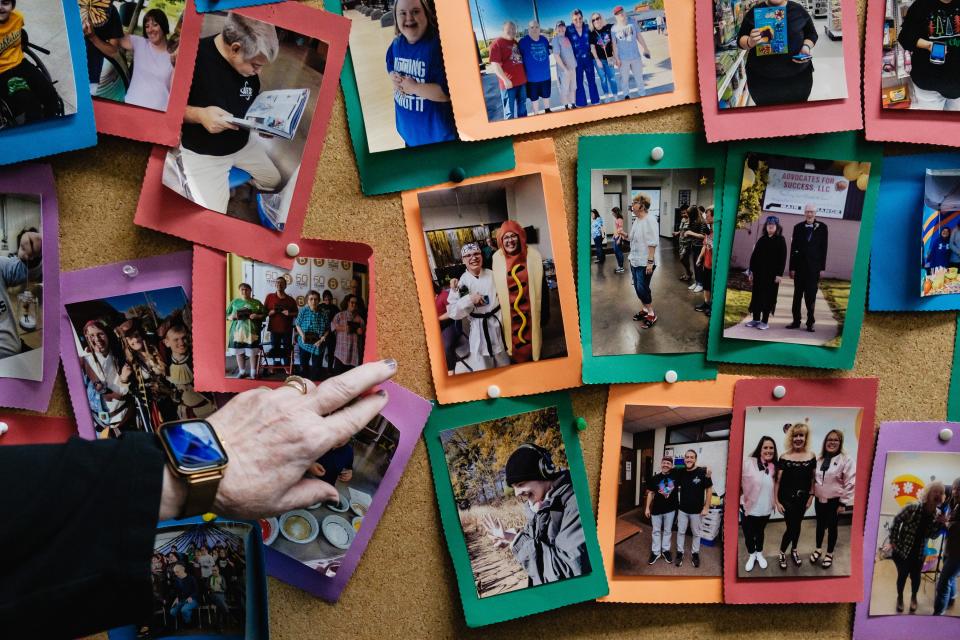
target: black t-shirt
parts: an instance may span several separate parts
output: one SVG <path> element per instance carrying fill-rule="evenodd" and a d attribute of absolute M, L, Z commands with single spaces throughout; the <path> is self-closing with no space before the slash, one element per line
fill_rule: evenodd
<path fill-rule="evenodd" d="M 111 39 L 119 39 L 123 37 L 123 26 L 118 11 L 114 6 L 110 5 L 107 11 L 107 18 L 103 24 L 93 28 L 94 33 L 100 40 L 107 42 Z M 88 79 L 90 83 L 99 83 L 105 57 L 87 37 L 85 43 L 88 71 Z"/>
<path fill-rule="evenodd" d="M 612 25 L 608 24 L 598 30 L 592 30 L 590 33 L 590 44 L 594 47 L 600 60 L 604 60 L 613 57 L 613 48 Z"/>
<path fill-rule="evenodd" d="M 706 489 L 713 486 L 712 479 L 706 475 L 706 468 L 696 466 L 693 470 L 681 469 L 675 472 L 677 483 L 679 487 L 679 509 L 688 514 L 694 514 L 702 512 L 705 502 L 705 493 Z"/>
<path fill-rule="evenodd" d="M 808 70 L 812 63 L 802 64 L 793 61 L 792 57 L 800 52 L 805 39 L 816 43 L 818 39 L 817 30 L 810 15 L 802 5 L 792 0 L 785 4 L 787 27 L 787 53 L 758 56 L 755 47 L 748 52 L 746 69 L 751 74 L 771 78 L 779 78 L 793 76 Z M 737 38 L 738 47 L 741 37 L 748 36 L 755 27 L 754 8 L 745 13 Z M 767 3 L 760 3 L 753 8 L 771 6 Z"/>
<path fill-rule="evenodd" d="M 646 488 L 653 493 L 653 499 L 651 505 L 651 515 L 662 515 L 676 510 L 678 506 L 678 501 L 679 497 L 676 480 L 673 471 L 669 474 L 658 473 L 651 477 L 647 484 Z"/>
<path fill-rule="evenodd" d="M 239 118 L 244 116 L 253 100 L 260 93 L 260 78 L 256 75 L 246 77 L 238 73 L 221 54 L 215 45 L 215 35 L 200 40 L 188 105 L 194 107 L 218 106 Z M 237 152 L 247 144 L 249 137 L 249 130 L 243 128 L 211 134 L 201 124 L 183 123 L 181 143 L 183 147 L 199 154 L 221 156 Z"/>
<path fill-rule="evenodd" d="M 947 98 L 960 98 L 960 0 L 952 0 L 946 3 L 939 0 L 915 0 L 909 8 L 901 26 L 898 41 L 902 47 L 912 53 L 911 77 L 915 84 L 922 89 L 936 91 Z M 915 47 L 919 38 L 946 45 L 946 56 L 943 64 L 931 64 L 930 59 L 930 50 Z"/>

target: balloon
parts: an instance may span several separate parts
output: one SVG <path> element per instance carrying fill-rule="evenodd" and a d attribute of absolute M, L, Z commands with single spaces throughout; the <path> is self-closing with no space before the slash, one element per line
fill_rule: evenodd
<path fill-rule="evenodd" d="M 860 172 L 858 162 L 849 162 L 844 166 L 843 171 L 843 176 L 849 181 L 856 180 Z"/>
<path fill-rule="evenodd" d="M 856 183 L 857 188 L 864 192 L 867 189 L 869 181 L 869 174 L 862 174 L 857 178 Z"/>
<path fill-rule="evenodd" d="M 744 167 L 743 179 L 742 180 L 741 190 L 744 190 L 750 187 L 754 184 L 756 175 L 752 169 L 748 167 Z"/>

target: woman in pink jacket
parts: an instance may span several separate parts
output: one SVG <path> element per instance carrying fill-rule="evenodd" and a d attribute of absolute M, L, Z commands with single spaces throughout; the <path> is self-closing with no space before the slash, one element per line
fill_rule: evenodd
<path fill-rule="evenodd" d="M 776 442 L 768 436 L 763 436 L 752 453 L 743 460 L 741 479 L 741 510 L 743 535 L 748 557 L 745 566 L 746 571 L 752 571 L 756 563 L 762 569 L 766 569 L 767 563 L 763 555 L 764 537 L 764 530 L 774 510 L 775 485 L 777 450 Z"/>
<path fill-rule="evenodd" d="M 828 432 L 823 442 L 821 453 L 817 460 L 814 489 L 816 520 L 816 548 L 809 561 L 815 565 L 823 555 L 821 565 L 825 570 L 831 567 L 838 534 L 838 516 L 844 510 L 853 507 L 855 488 L 855 461 L 843 451 L 844 437 L 842 431 L 835 429 Z M 825 556 L 822 552 L 823 534 L 827 533 L 827 550 Z"/>

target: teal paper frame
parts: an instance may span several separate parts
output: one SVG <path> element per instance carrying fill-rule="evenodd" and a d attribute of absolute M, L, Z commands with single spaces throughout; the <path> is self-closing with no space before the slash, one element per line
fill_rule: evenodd
<path fill-rule="evenodd" d="M 759 141 L 744 141 L 730 144 L 727 157 L 722 213 L 720 220 L 718 250 L 715 254 L 713 301 L 708 344 L 708 357 L 711 361 L 746 364 L 762 364 L 848 370 L 853 368 L 863 319 L 868 280 L 868 264 L 882 169 L 882 145 L 864 142 L 857 132 L 842 132 L 802 138 L 782 138 Z M 733 339 L 723 339 L 723 313 L 734 227 L 742 179 L 742 169 L 746 154 L 751 151 L 828 160 L 866 161 L 871 163 L 871 173 L 864 204 L 848 306 L 840 347 L 830 347 Z"/>
<path fill-rule="evenodd" d="M 956 327 L 954 352 L 950 382 L 948 390 L 947 420 L 953 422 L 960 422 L 960 369 L 957 368 L 960 366 L 960 314 L 958 314 Z"/>
<path fill-rule="evenodd" d="M 424 435 L 432 472 L 443 529 L 453 563 L 466 621 L 470 627 L 479 627 L 595 599 L 608 594 L 608 587 L 596 531 L 596 523 L 570 396 L 565 392 L 554 392 L 538 395 L 461 403 L 435 407 L 425 428 Z M 577 499 L 592 569 L 588 575 L 480 599 L 477 595 L 463 531 L 458 516 L 445 457 L 440 438 L 441 432 L 544 408 L 557 407 L 559 423 Z"/>
<path fill-rule="evenodd" d="M 723 192 L 725 144 L 707 144 L 702 134 L 679 133 L 675 134 L 639 134 L 579 137 L 577 184 L 578 193 L 577 220 L 577 267 L 581 341 L 583 348 L 582 380 L 587 384 L 663 382 L 667 371 L 676 371 L 679 381 L 716 380 L 717 368 L 707 362 L 707 344 L 703 353 L 630 354 L 594 356 L 592 351 L 591 280 L 590 276 L 591 258 L 590 224 L 591 174 L 593 170 L 672 169 L 714 169 L 714 202 L 720 204 Z M 659 162 L 651 159 L 651 149 L 661 147 L 665 153 Z M 616 166 L 610 166 L 609 158 L 616 158 Z"/>
<path fill-rule="evenodd" d="M 416 189 L 466 178 L 512 170 L 516 165 L 512 138 L 475 142 L 452 142 L 373 153 L 369 152 L 357 84 L 349 46 L 341 73 L 341 84 L 352 146 L 354 151 L 362 191 L 366 196 L 370 196 Z M 341 0 L 324 0 L 325 10 L 343 16 Z"/>

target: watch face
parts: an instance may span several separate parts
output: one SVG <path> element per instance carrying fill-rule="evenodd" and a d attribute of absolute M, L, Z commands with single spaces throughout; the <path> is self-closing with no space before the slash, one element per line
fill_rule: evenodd
<path fill-rule="evenodd" d="M 164 424 L 161 428 L 159 434 L 180 469 L 187 472 L 201 471 L 222 466 L 227 463 L 227 457 L 212 428 L 209 424 L 203 421 L 186 421 L 182 422 Z"/>

